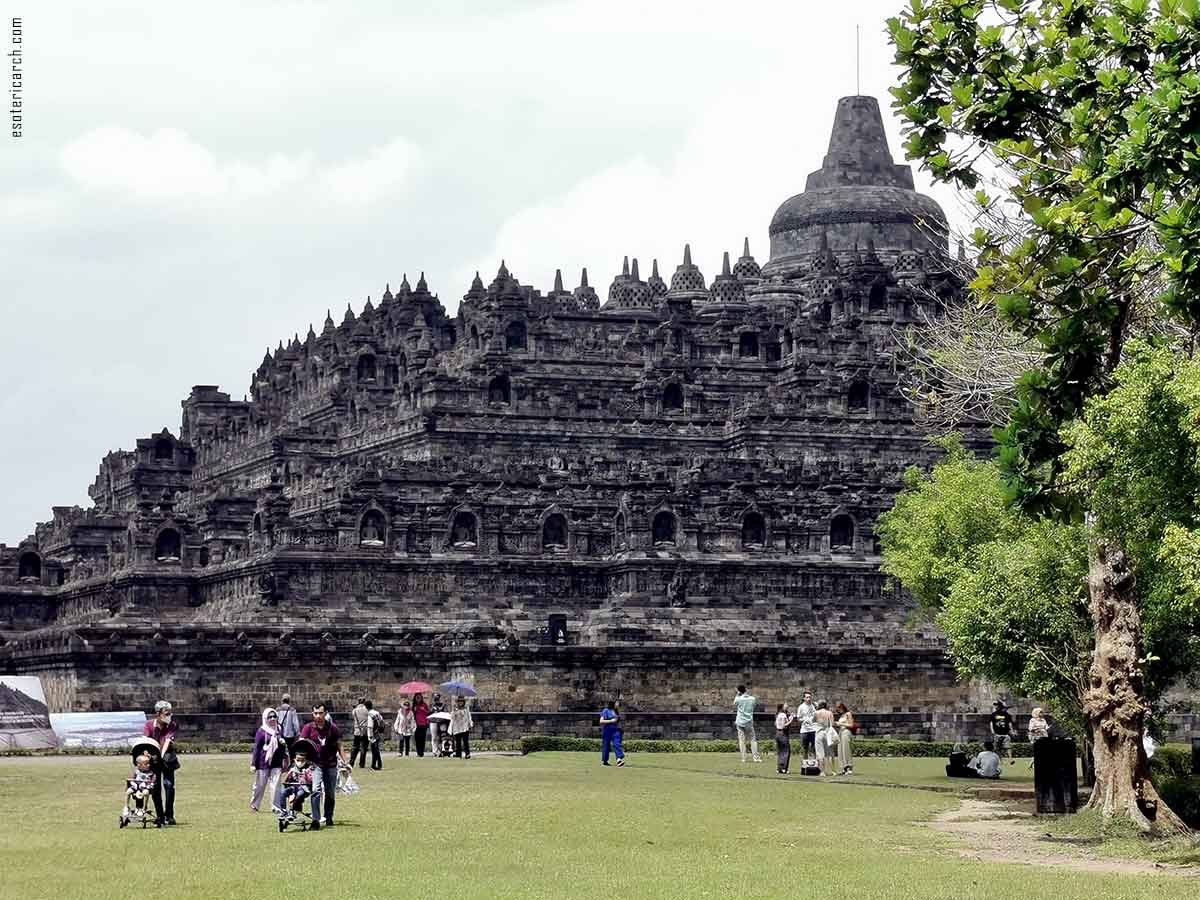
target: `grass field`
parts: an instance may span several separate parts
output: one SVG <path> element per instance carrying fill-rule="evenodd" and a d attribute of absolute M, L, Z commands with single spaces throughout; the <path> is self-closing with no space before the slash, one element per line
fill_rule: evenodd
<path fill-rule="evenodd" d="M 383 773 L 361 773 L 362 794 L 338 800 L 337 827 L 316 833 L 278 833 L 271 814 L 247 812 L 249 773 L 244 756 L 184 756 L 175 829 L 117 829 L 127 764 L 123 758 L 0 759 L 0 792 L 10 813 L 0 836 L 0 896 L 6 900 L 45 898 L 228 898 L 311 896 L 350 898 L 699 898 L 703 897 L 934 898 L 1194 898 L 1199 887 L 1195 879 L 1083 873 L 964 860 L 946 851 L 952 841 L 917 824 L 959 803 L 953 794 L 870 785 L 863 782 L 951 785 L 937 774 L 941 760 L 859 760 L 854 784 L 775 776 L 772 760 L 748 766 L 725 754 L 641 754 L 623 769 L 605 768 L 590 754 L 546 754 L 461 761 L 387 757 Z M 1028 779 L 1028 770 L 1018 761 L 1005 778 Z"/>

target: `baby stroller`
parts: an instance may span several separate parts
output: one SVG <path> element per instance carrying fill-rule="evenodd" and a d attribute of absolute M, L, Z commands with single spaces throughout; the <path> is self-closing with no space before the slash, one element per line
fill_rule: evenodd
<path fill-rule="evenodd" d="M 306 832 L 313 822 L 310 807 L 310 801 L 313 791 L 312 777 L 320 777 L 319 771 L 314 768 L 313 763 L 317 757 L 317 748 L 307 739 L 302 738 L 294 742 L 291 749 L 292 760 L 303 753 L 309 763 L 302 779 L 284 783 L 281 791 L 278 812 L 278 829 L 282 834 L 290 825 L 297 825 Z M 289 768 L 288 772 L 281 775 L 281 779 L 288 777 L 293 769 Z"/>
<path fill-rule="evenodd" d="M 141 739 L 134 742 L 130 748 L 134 771 L 133 776 L 125 781 L 125 803 L 119 815 L 119 828 L 124 828 L 133 823 L 140 823 L 144 829 L 152 824 L 161 827 L 156 814 L 152 814 L 149 806 L 157 780 L 157 771 L 160 754 L 160 748 L 157 742 L 149 739 Z M 149 770 L 143 773 L 137 767 L 137 761 L 144 755 L 150 758 Z"/>
<path fill-rule="evenodd" d="M 428 718 L 431 723 L 439 723 L 439 736 L 437 746 L 431 747 L 434 757 L 452 757 L 453 742 L 449 730 L 451 719 L 450 714 L 445 712 L 431 714 Z"/>

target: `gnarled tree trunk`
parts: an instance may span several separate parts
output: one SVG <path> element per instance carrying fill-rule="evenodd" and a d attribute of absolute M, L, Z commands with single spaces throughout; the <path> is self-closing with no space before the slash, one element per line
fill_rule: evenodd
<path fill-rule="evenodd" d="M 1159 797 L 1149 778 L 1149 761 L 1144 753 L 1143 738 L 1146 704 L 1143 698 L 1140 613 L 1136 602 L 1135 581 L 1124 552 L 1091 531 L 1088 585 L 1091 615 L 1095 630 L 1095 643 L 1088 688 L 1084 696 L 1084 711 L 1094 736 L 1095 781 L 1088 807 L 1101 810 L 1105 817 L 1127 819 L 1145 832 L 1188 832 L 1187 827 Z"/>

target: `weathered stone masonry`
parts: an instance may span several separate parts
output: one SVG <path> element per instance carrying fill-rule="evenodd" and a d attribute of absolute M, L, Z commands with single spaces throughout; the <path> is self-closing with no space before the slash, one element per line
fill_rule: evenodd
<path fill-rule="evenodd" d="M 770 227 L 771 259 L 760 269 L 749 248 L 708 282 L 687 251 L 669 280 L 628 260 L 603 299 L 583 275 L 577 288 L 541 292 L 520 283 L 504 264 L 488 286 L 477 276 L 452 317 L 421 277 L 321 328 L 279 344 L 253 373 L 249 401 L 235 401 L 215 386 L 195 386 L 185 401 L 178 435 L 165 429 L 103 458 L 87 510 L 61 507 L 19 546 L 0 548 L 0 669 L 42 674 L 55 711 L 144 707 L 165 695 L 215 733 L 290 689 L 301 704 L 318 695 L 341 707 L 364 690 L 392 704 L 395 685 L 410 678 L 475 677 L 484 729 L 506 737 L 528 728 L 589 728 L 576 714 L 617 692 L 652 732 L 709 734 L 735 683 L 746 679 L 764 701 L 796 700 L 803 684 L 851 703 L 880 731 L 929 736 L 985 699 L 955 680 L 936 629 L 910 625 L 911 603 L 880 576 L 873 525 L 898 492 L 905 467 L 934 459 L 898 385 L 897 331 L 960 297 L 938 204 L 914 191 L 910 169 L 892 162 L 875 100 L 851 96 L 840 101 L 825 163 L 779 210 Z"/>

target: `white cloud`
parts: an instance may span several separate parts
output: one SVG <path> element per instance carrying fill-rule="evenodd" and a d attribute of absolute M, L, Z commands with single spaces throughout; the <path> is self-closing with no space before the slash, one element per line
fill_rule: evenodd
<path fill-rule="evenodd" d="M 335 201 L 351 205 L 366 205 L 381 197 L 392 193 L 403 186 L 417 163 L 419 156 L 416 146 L 404 139 L 398 138 L 388 144 L 372 149 L 365 158 L 348 161 L 334 166 L 322 173 L 321 183 L 329 198 Z"/>
<path fill-rule="evenodd" d="M 668 279 L 686 240 L 710 280 L 725 248 L 737 255 L 746 234 L 760 263 L 767 258 L 766 230 L 772 213 L 821 163 L 836 98 L 855 89 L 854 24 L 862 23 L 862 90 L 882 99 L 896 77 L 881 25 L 900 0 L 858 0 L 851 4 L 764 0 L 736 7 L 721 0 L 539 0 L 496 3 L 400 4 L 367 0 L 348 11 L 302 0 L 210 0 L 202 9 L 136 0 L 102 4 L 57 0 L 39 5 L 38 90 L 27 137 L 0 156 L 0 181 L 12 187 L 0 208 L 0 290 L 10 315 L 0 333 L 0 381 L 15 387 L 0 402 L 0 421 L 22 421 L 33 438 L 0 444 L 6 503 L 0 511 L 0 541 L 22 535 L 57 502 L 81 502 L 103 452 L 178 421 L 180 401 L 193 383 L 216 383 L 240 398 L 265 346 L 345 308 L 422 269 L 451 310 L 478 266 L 488 280 L 503 256 L 522 281 L 548 289 L 556 266 L 573 285 L 582 265 L 602 292 L 626 253 L 640 257 L 644 277 L 654 256 Z M 898 125 L 884 109 L 894 155 L 899 155 Z M 71 378 L 89 360 L 83 382 Z"/>
<path fill-rule="evenodd" d="M 295 155 L 276 153 L 261 161 L 224 160 L 177 128 L 164 128 L 147 135 L 116 126 L 105 126 L 90 131 L 67 144 L 59 154 L 63 171 L 82 188 L 169 206 L 180 201 L 205 202 L 227 208 L 273 196 L 303 196 L 319 210 L 328 205 L 362 206 L 394 196 L 407 182 L 420 156 L 417 146 L 401 136 L 358 157 L 322 166 L 308 152 Z"/>

